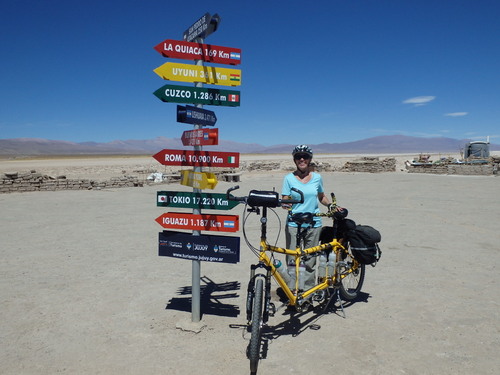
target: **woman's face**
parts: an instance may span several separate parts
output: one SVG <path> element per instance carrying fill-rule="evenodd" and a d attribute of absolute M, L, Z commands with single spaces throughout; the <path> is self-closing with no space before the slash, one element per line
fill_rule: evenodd
<path fill-rule="evenodd" d="M 300 153 L 294 155 L 294 161 L 298 169 L 302 171 L 306 170 L 308 168 L 311 161 L 311 159 L 310 155 L 303 153 L 305 154 L 300 154 Z"/>

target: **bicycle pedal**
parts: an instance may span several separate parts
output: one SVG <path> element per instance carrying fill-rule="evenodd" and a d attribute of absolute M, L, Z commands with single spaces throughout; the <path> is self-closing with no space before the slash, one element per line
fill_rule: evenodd
<path fill-rule="evenodd" d="M 274 317 L 277 311 L 277 309 L 274 303 L 270 303 L 269 305 L 269 309 L 268 310 L 269 316 Z"/>

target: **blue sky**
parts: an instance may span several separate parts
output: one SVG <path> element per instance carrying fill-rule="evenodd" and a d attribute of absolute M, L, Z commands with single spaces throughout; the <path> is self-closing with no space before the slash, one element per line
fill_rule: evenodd
<path fill-rule="evenodd" d="M 204 106 L 217 114 L 220 139 L 264 145 L 355 141 L 375 136 L 399 134 L 423 137 L 469 138 L 483 140 L 488 135 L 493 143 L 500 142 L 500 2 L 496 0 L 442 0 L 438 1 L 368 0 L 267 1 L 170 1 L 124 0 L 120 1 L 26 0 L 3 0 L 0 15 L 0 138 L 42 138 L 80 142 L 155 138 L 159 136 L 178 138 L 193 126 L 176 122 L 176 104 L 162 102 L 151 93 L 167 83 L 152 71 L 167 61 L 192 64 L 189 60 L 165 59 L 152 48 L 165 39 L 182 39 L 183 32 L 204 13 L 219 14 L 222 19 L 218 30 L 206 39 L 205 43 L 242 49 L 242 78 L 240 107 Z"/>

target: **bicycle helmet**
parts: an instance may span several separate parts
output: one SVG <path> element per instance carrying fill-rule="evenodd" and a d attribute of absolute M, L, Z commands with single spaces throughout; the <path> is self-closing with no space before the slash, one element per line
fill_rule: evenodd
<path fill-rule="evenodd" d="M 292 156 L 295 156 L 295 154 L 302 153 L 308 154 L 312 159 L 313 154 L 312 149 L 306 145 L 304 144 L 300 144 L 302 145 L 298 145 L 293 149 L 292 154 Z"/>

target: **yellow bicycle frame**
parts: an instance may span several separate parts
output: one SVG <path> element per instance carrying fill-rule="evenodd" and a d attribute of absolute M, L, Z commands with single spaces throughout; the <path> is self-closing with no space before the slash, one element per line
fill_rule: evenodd
<path fill-rule="evenodd" d="M 338 277 L 339 281 L 346 276 L 345 274 L 341 275 L 336 275 L 334 270 L 334 275 L 329 275 L 327 274 L 323 281 L 302 293 L 295 295 L 289 287 L 281 275 L 277 272 L 276 268 L 266 252 L 268 251 L 293 256 L 295 257 L 296 275 L 296 284 L 295 289 L 298 290 L 299 274 L 300 257 L 305 255 L 317 253 L 321 251 L 332 249 L 335 253 L 338 261 L 339 259 L 340 250 L 347 250 L 340 242 L 335 239 L 330 242 L 309 248 L 303 249 L 298 248 L 294 250 L 278 247 L 268 244 L 265 239 L 261 239 L 260 246 L 259 261 L 271 268 L 271 273 L 272 275 L 286 294 L 292 306 L 296 305 L 299 300 L 306 298 L 317 291 L 327 289 Z M 356 261 L 354 267 L 349 271 L 351 272 L 358 267 Z"/>

